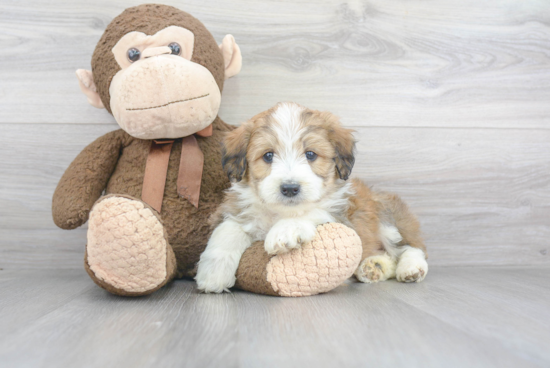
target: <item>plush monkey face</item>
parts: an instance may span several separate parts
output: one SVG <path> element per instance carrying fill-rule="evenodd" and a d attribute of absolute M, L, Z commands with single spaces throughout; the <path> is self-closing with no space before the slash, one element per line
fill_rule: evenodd
<path fill-rule="evenodd" d="M 188 14 L 172 7 L 161 5 L 142 5 L 125 11 L 111 22 L 97 46 L 92 61 L 93 71 L 77 70 L 81 88 L 91 104 L 97 107 L 106 107 L 113 115 L 120 126 L 132 136 L 143 139 L 178 138 L 193 134 L 209 126 L 217 115 L 220 105 L 223 80 L 240 72 L 242 58 L 239 49 L 232 36 L 227 34 L 219 48 L 212 36 L 200 22 Z"/>

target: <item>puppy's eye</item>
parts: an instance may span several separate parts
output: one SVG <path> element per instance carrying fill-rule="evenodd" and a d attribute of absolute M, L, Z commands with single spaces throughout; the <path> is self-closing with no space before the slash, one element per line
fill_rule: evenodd
<path fill-rule="evenodd" d="M 307 151 L 306 154 L 306 158 L 310 161 L 314 161 L 317 157 L 318 156 L 315 152 L 311 151 Z"/>
<path fill-rule="evenodd" d="M 140 50 L 139 50 L 136 48 L 130 48 L 127 52 L 127 56 L 130 61 L 133 62 L 134 62 L 140 59 Z"/>
<path fill-rule="evenodd" d="M 172 51 L 171 54 L 176 55 L 180 55 L 181 51 L 181 48 L 179 44 L 175 42 L 171 43 L 168 46 L 171 50 Z"/>
<path fill-rule="evenodd" d="M 273 152 L 268 152 L 263 155 L 263 160 L 267 163 L 271 163 L 273 160 Z"/>

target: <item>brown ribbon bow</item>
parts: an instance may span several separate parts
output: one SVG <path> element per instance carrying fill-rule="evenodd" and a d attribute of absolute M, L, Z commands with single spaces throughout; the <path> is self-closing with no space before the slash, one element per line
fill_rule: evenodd
<path fill-rule="evenodd" d="M 170 155 L 174 140 L 152 140 L 150 149 L 146 164 L 142 193 L 142 200 L 148 204 L 160 213 L 161 211 L 164 192 Z M 182 148 L 177 183 L 177 191 L 180 196 L 187 199 L 192 205 L 198 208 L 199 199 L 204 160 L 204 156 L 194 135 L 182 138 Z M 207 137 L 212 135 L 212 125 L 196 133 L 196 134 L 203 137 Z"/>

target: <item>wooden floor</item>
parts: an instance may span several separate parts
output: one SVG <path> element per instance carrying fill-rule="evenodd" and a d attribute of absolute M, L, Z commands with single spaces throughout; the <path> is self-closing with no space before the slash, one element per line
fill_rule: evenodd
<path fill-rule="evenodd" d="M 193 282 L 180 280 L 148 297 L 126 298 L 113 296 L 95 286 L 83 270 L 53 271 L 0 271 L 0 367 L 11 367 L 301 367 L 550 367 L 550 269 L 537 267 L 502 267 L 433 267 L 424 283 L 404 284 L 393 281 L 370 285 L 350 282 L 324 295 L 296 299 L 261 296 L 238 291 L 231 294 L 209 295 L 198 294 Z"/>

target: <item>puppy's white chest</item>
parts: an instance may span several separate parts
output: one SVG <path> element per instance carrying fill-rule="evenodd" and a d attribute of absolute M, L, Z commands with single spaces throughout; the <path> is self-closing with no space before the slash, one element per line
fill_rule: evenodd
<path fill-rule="evenodd" d="M 280 218 L 279 216 L 275 216 L 270 213 L 257 213 L 253 216 L 248 217 L 246 222 L 242 226 L 243 230 L 251 237 L 253 241 L 260 241 L 264 240 L 266 236 L 269 231 Z"/>

